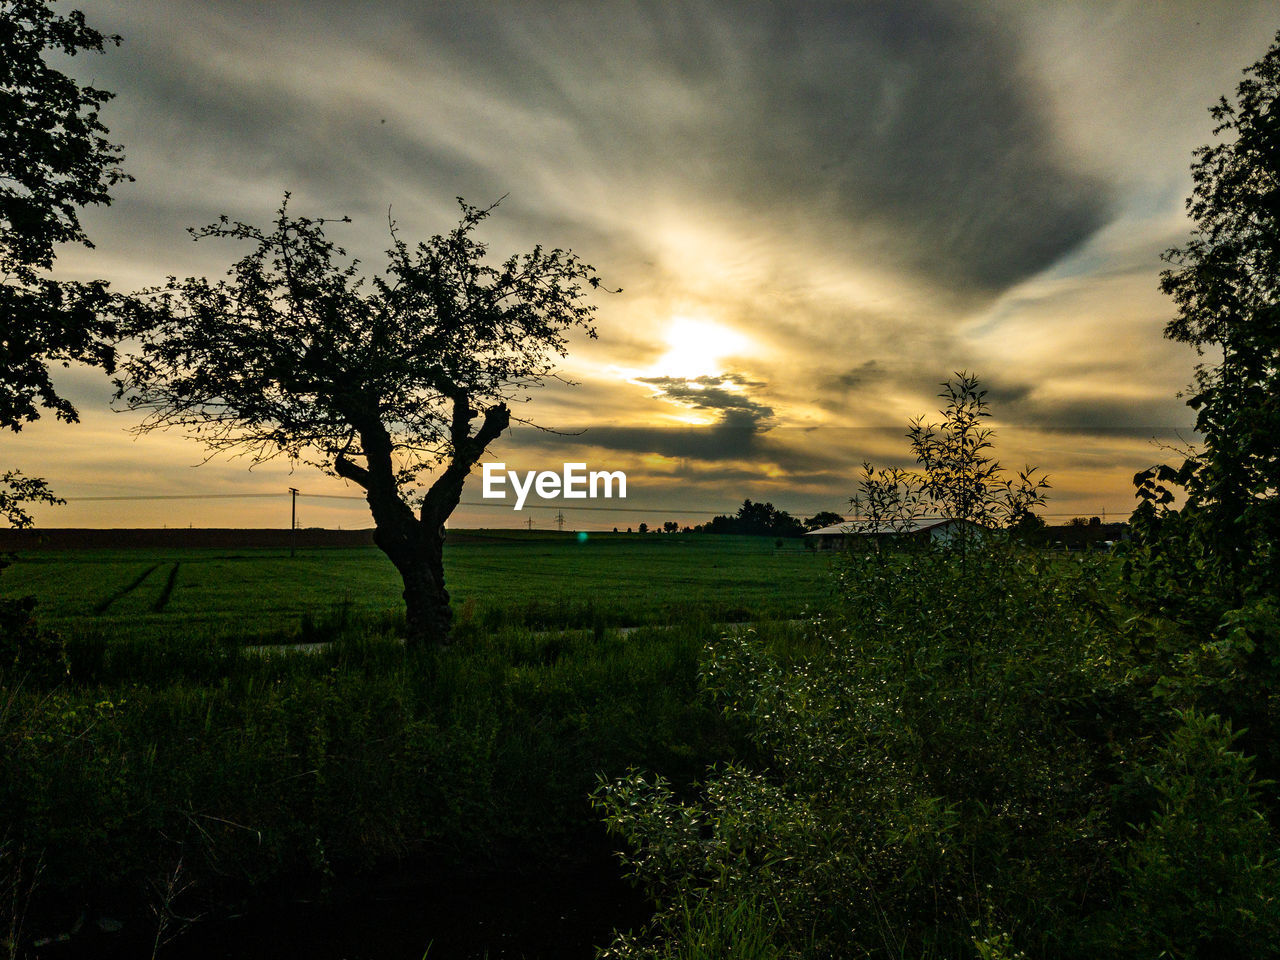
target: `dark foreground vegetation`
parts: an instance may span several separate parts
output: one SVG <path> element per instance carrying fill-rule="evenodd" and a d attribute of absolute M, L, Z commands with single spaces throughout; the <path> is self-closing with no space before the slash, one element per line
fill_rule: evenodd
<path fill-rule="evenodd" d="M 415 866 L 420 878 L 460 886 L 511 869 L 555 875 L 600 862 L 604 834 L 586 799 L 597 774 L 616 776 L 638 763 L 682 782 L 736 753 L 731 727 L 695 695 L 696 664 L 708 631 L 695 626 L 630 634 L 498 632 L 475 637 L 461 649 L 408 651 L 390 635 L 351 638 L 322 653 L 251 656 L 232 643 L 128 641 L 55 643 L 34 633 L 6 639 L 11 664 L 14 642 L 21 643 L 22 671 L 6 668 L 0 704 L 0 856 L 5 928 L 17 953 L 38 937 L 107 918 L 167 939 L 181 930 L 184 918 L 249 910 L 256 901 L 320 897 L 358 877 Z"/>
<path fill-rule="evenodd" d="M 1010 542 L 990 542 L 967 549 L 926 549 L 911 554 L 853 553 L 842 564 L 843 603 L 815 630 L 802 660 L 749 633 L 708 648 L 701 672 L 705 688 L 727 715 L 742 723 L 765 762 L 727 765 L 705 777 L 698 799 L 652 772 L 601 784 L 596 804 L 632 850 L 626 861 L 660 908 L 649 936 L 619 939 L 610 957 L 1271 957 L 1280 931 L 1280 892 L 1274 784 L 1261 778 L 1251 754 L 1271 754 L 1276 720 L 1270 692 L 1260 699 L 1238 656 L 1219 649 L 1188 655 L 1178 629 L 1121 603 L 1104 559 L 1053 560 Z"/>
<path fill-rule="evenodd" d="M 614 958 L 978 957 L 983 958 L 1258 958 L 1275 956 L 1280 936 L 1280 843 L 1276 780 L 1280 773 L 1280 404 L 1280 221 L 1280 42 L 1212 109 L 1219 141 L 1195 153 L 1191 239 L 1167 253 L 1162 286 L 1179 308 L 1165 333 L 1204 352 L 1189 399 L 1204 446 L 1135 477 L 1140 501 L 1116 586 L 1084 560 L 1053 564 L 1025 541 L 1045 485 L 1029 471 L 1007 479 L 991 457 L 982 392 L 969 376 L 948 384 L 942 424 L 911 423 L 916 470 L 865 468 L 858 500 L 870 522 L 888 532 L 921 515 L 972 521 L 953 541 L 894 552 L 881 537 L 855 547 L 844 564 L 841 596 L 811 655 L 795 661 L 748 635 L 711 648 L 701 670 L 705 688 L 746 730 L 762 760 L 712 770 L 693 801 L 656 775 L 635 773 L 597 788 L 597 806 L 629 846 L 628 862 L 659 908 L 648 932 L 619 937 L 606 954 Z"/>
<path fill-rule="evenodd" d="M 710 770 L 695 798 L 657 773 L 636 773 L 598 786 L 595 804 L 628 846 L 626 861 L 659 910 L 645 934 L 620 936 L 605 955 L 612 958 L 1033 957 L 1268 957 L 1280 936 L 1280 846 L 1276 832 L 1280 677 L 1275 584 L 1265 563 L 1234 569 L 1216 561 L 1194 493 L 1180 516 L 1165 503 L 1139 510 L 1139 533 L 1117 572 L 1107 558 L 1046 554 L 1018 533 L 1048 485 L 1029 470 L 1010 480 L 992 457 L 985 401 L 974 377 L 948 383 L 941 424 L 913 423 L 909 432 L 917 469 L 864 470 L 857 504 L 872 527 L 887 534 L 919 515 L 964 518 L 955 539 L 933 543 L 881 535 L 855 543 L 840 564 L 838 598 L 800 657 L 748 632 L 710 646 L 700 668 L 704 690 L 745 732 L 759 759 Z M 1254 534 L 1254 558 L 1271 556 L 1265 529 L 1238 524 L 1237 537 Z"/>

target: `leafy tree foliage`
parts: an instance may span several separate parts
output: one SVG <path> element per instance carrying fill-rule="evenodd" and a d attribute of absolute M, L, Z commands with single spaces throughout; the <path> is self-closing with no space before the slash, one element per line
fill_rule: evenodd
<path fill-rule="evenodd" d="M 578 326 L 594 336 L 584 285 L 599 285 L 591 267 L 569 252 L 538 248 L 493 265 L 472 232 L 493 210 L 461 204 L 461 220 L 453 230 L 410 248 L 394 230 L 386 273 L 367 279 L 325 235 L 326 220 L 290 216 L 287 196 L 270 231 L 226 219 L 193 233 L 194 237 L 248 241 L 251 250 L 232 265 L 226 280 L 178 279 L 131 299 L 126 328 L 145 337 L 140 353 L 124 362 L 117 389 L 130 408 L 148 411 L 142 430 L 179 427 L 217 452 L 245 453 L 255 463 L 280 455 L 315 465 L 364 489 L 375 523 L 375 540 L 403 577 L 410 640 L 444 643 L 452 620 L 442 566 L 443 524 L 457 505 L 469 470 L 512 420 L 510 404 L 553 373 L 553 357 L 565 355 L 567 332 Z M 414 488 L 433 469 L 438 472 L 424 492 Z"/>
<path fill-rule="evenodd" d="M 829 511 L 821 511 L 814 516 L 803 520 L 804 530 L 809 531 L 845 522 L 844 517 L 839 514 Z"/>
<path fill-rule="evenodd" d="M 1042 505 L 1049 482 L 1028 465 L 1014 478 L 1006 476 L 999 461 L 988 453 L 994 446 L 994 432 L 982 422 L 991 415 L 977 376 L 962 372 L 943 384 L 941 396 L 946 402 L 939 423 L 926 422 L 922 416 L 911 421 L 907 437 L 918 465 L 916 469 L 876 468 L 864 463 L 859 493 L 850 501 L 855 510 L 875 528 L 898 530 L 920 518 L 958 519 L 985 528 L 1024 528 L 1035 524 L 1034 510 Z"/>
<path fill-rule="evenodd" d="M 1134 477 L 1140 503 L 1131 520 L 1135 538 L 1125 566 L 1132 596 L 1161 621 L 1152 631 L 1153 667 L 1191 703 L 1226 712 L 1249 731 L 1247 743 L 1269 756 L 1264 767 L 1269 775 L 1280 769 L 1275 733 L 1280 727 L 1273 703 L 1280 683 L 1280 427 L 1280 38 L 1278 34 L 1263 58 L 1246 69 L 1233 99 L 1223 98 L 1211 109 L 1216 142 L 1197 149 L 1192 167 L 1193 191 L 1186 204 L 1194 225 L 1188 242 L 1168 251 L 1160 288 L 1172 297 L 1179 311 L 1164 331 L 1169 338 L 1192 345 L 1203 357 L 1188 399 L 1204 446 L 1177 463 L 1156 466 Z"/>
<path fill-rule="evenodd" d="M 36 685 L 55 684 L 67 678 L 68 664 L 65 643 L 59 634 L 38 628 L 33 616 L 36 601 L 31 597 L 22 598 L 0 597 L 0 677 Z M 6 565 L 0 560 L 0 570 Z"/>
<path fill-rule="evenodd" d="M 109 203 L 108 188 L 128 178 L 119 168 L 122 150 L 109 142 L 98 112 L 113 94 L 81 84 L 48 64 L 49 55 L 100 51 L 119 40 L 92 29 L 78 10 L 62 16 L 54 12 L 48 0 L 0 0 L 0 321 L 0 427 L 16 431 L 47 409 L 66 422 L 78 418 L 73 405 L 55 391 L 47 365 L 79 361 L 111 368 L 113 326 L 102 310 L 109 300 L 104 282 L 75 283 L 50 279 L 57 244 L 91 245 L 79 222 L 78 210 L 85 205 Z M 9 470 L 0 477 L 0 512 L 15 526 L 31 522 L 21 504 L 33 499 L 51 501 L 42 482 Z"/>
<path fill-rule="evenodd" d="M 1195 225 L 1187 243 L 1164 254 L 1171 267 L 1161 275 L 1161 289 L 1173 297 L 1179 313 L 1166 327 L 1166 335 L 1217 357 L 1199 365 L 1189 404 L 1197 412 L 1196 427 L 1204 440 L 1204 453 L 1188 458 L 1180 468 L 1142 473 L 1137 481 L 1173 482 L 1185 488 L 1187 508 L 1205 548 L 1203 574 L 1222 595 L 1238 603 L 1253 591 L 1280 591 L 1280 354 L 1280 34 L 1262 59 L 1246 69 L 1233 101 L 1223 97 L 1211 110 L 1218 142 L 1197 149 L 1192 167 L 1193 192 L 1186 205 Z"/>
<path fill-rule="evenodd" d="M 1122 899 L 1108 926 L 1107 938 L 1118 952 L 1139 956 L 1264 957 L 1273 954 L 1280 920 L 1280 873 L 1277 869 L 1275 834 L 1262 814 L 1261 791 L 1251 760 L 1236 749 L 1237 734 L 1220 717 L 1187 711 L 1157 754 L 1140 768 L 1140 777 L 1154 791 L 1154 812 L 1132 838 L 1118 869 Z"/>
<path fill-rule="evenodd" d="M 1077 516 L 1072 518 L 1067 522 L 1067 526 L 1079 528 L 1096 527 L 1101 525 L 1101 519 L 1097 517 L 1086 518 Z"/>
<path fill-rule="evenodd" d="M 29 504 L 39 502 L 54 504 L 65 502 L 53 495 L 44 479 L 25 476 L 19 472 L 11 470 L 0 473 L 0 518 L 4 519 L 10 526 L 19 528 L 31 526 L 32 520 L 26 508 Z"/>
<path fill-rule="evenodd" d="M 734 516 L 720 515 L 698 528 L 702 532 L 717 534 L 730 534 L 783 537 L 799 536 L 805 531 L 802 523 L 785 511 L 778 510 L 770 503 L 758 503 L 746 498 Z"/>
<path fill-rule="evenodd" d="M 1101 869 L 1109 839 L 1098 812 L 1106 787 L 1097 773 L 1116 725 L 1099 621 L 1090 611 L 1091 571 L 1078 569 L 1046 591 L 1037 561 L 984 547 L 970 549 L 966 564 L 940 548 L 905 554 L 853 553 L 844 566 L 839 614 L 816 627 L 798 664 L 750 633 L 721 637 L 707 653 L 703 677 L 717 704 L 751 732 L 765 763 L 709 772 L 698 801 L 683 800 L 667 785 L 637 774 L 606 787 L 596 796 L 609 825 L 631 845 L 626 861 L 660 903 L 659 935 L 684 942 L 684 908 L 703 901 L 722 916 L 746 904 L 772 905 L 765 918 L 785 956 L 832 957 L 965 956 L 970 936 L 1009 934 L 1032 956 L 1042 956 L 1046 929 L 1081 921 L 1072 905 Z M 619 957 L 650 956 L 625 940 L 614 949 Z"/>

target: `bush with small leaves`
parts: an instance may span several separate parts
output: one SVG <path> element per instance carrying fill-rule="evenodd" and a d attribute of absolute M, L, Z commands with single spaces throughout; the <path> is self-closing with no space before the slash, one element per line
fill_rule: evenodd
<path fill-rule="evenodd" d="M 35 602 L 32 598 L 0 598 L 0 676 L 4 677 L 7 685 L 22 682 L 41 686 L 56 683 L 66 678 L 69 669 L 64 641 L 55 633 L 38 627 L 33 617 Z"/>
<path fill-rule="evenodd" d="M 1154 795 L 1154 811 L 1124 849 L 1118 870 L 1124 882 L 1120 900 L 1103 938 L 1131 957 L 1229 957 L 1245 959 L 1273 956 L 1280 933 L 1280 845 L 1265 817 L 1260 792 L 1265 785 L 1255 780 L 1250 759 L 1232 748 L 1238 735 L 1219 717 L 1188 711 L 1154 759 L 1141 767 L 1135 777 Z"/>

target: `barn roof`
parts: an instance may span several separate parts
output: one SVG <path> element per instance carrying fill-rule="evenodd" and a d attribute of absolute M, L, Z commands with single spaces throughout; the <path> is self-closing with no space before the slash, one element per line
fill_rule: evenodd
<path fill-rule="evenodd" d="M 806 536 L 868 535 L 873 534 L 918 533 L 928 531 L 948 524 L 962 522 L 951 518 L 918 518 L 907 521 L 897 522 L 882 521 L 878 524 L 865 520 L 846 521 L 806 532 Z"/>

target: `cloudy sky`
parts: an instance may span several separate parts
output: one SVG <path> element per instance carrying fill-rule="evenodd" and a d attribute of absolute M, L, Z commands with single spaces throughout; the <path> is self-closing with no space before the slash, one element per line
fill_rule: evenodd
<path fill-rule="evenodd" d="M 623 293 L 597 295 L 599 340 L 574 342 L 562 372 L 577 385 L 542 389 L 520 414 L 561 434 L 516 427 L 491 449 L 513 469 L 557 469 L 565 459 L 628 472 L 631 513 L 565 511 L 570 526 L 593 528 L 669 519 L 695 523 L 750 496 L 799 514 L 846 509 L 860 462 L 903 463 L 907 418 L 937 411 L 939 382 L 961 369 L 976 372 L 989 389 L 1002 461 L 1040 466 L 1054 483 L 1050 515 L 1128 514 L 1132 473 L 1160 459 L 1193 419 L 1177 395 L 1192 377 L 1194 353 L 1161 337 L 1172 306 L 1157 290 L 1161 251 L 1185 238 L 1190 151 L 1210 138 L 1209 105 L 1264 53 L 1280 24 L 1273 3 L 886 0 L 882 2 L 518 2 L 79 0 L 91 24 L 124 37 L 121 47 L 71 62 L 76 76 L 117 93 L 104 117 L 134 179 L 83 221 L 97 249 L 63 251 L 62 275 L 105 278 L 124 291 L 178 276 L 222 274 L 231 251 L 184 233 L 223 214 L 263 224 L 289 189 L 295 212 L 354 218 L 333 236 L 375 268 L 387 241 L 388 206 L 407 240 L 449 229 L 459 195 L 479 205 L 507 196 L 482 234 L 497 254 L 541 244 L 571 248 Z M 76 427 L 42 421 L 5 440 L 5 464 L 50 477 L 71 504 L 37 513 L 42 525 L 288 525 L 285 487 L 300 487 L 300 524 L 369 526 L 356 490 L 306 467 L 205 459 L 200 447 L 175 435 L 132 436 L 130 415 L 110 412 L 104 376 L 72 369 L 61 380 L 83 414 Z M 551 514 L 462 507 L 458 525 L 547 524 Z M 83 500 L 114 495 L 203 495 L 203 500 Z"/>

